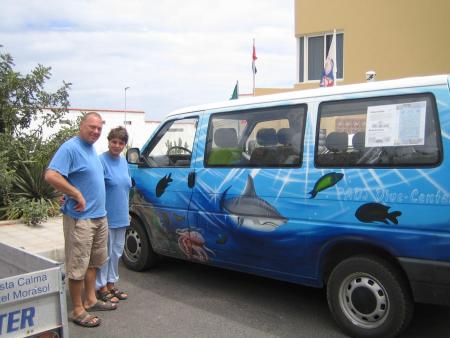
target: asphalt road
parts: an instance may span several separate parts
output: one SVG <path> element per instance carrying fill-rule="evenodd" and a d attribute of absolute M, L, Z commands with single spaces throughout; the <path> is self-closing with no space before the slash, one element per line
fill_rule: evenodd
<path fill-rule="evenodd" d="M 164 259 L 157 268 L 143 273 L 137 273 L 120 266 L 121 281 L 119 287 L 130 294 L 129 300 L 122 301 L 117 310 L 97 313 L 103 319 L 100 327 L 88 329 L 69 323 L 70 337 L 94 337 L 209 337 L 311 337 L 346 337 L 339 330 L 329 313 L 324 290 L 304 287 L 292 284 L 176 260 Z M 401 338 L 438 337 L 450 337 L 450 307 L 445 307 L 417 304 L 412 324 Z"/>

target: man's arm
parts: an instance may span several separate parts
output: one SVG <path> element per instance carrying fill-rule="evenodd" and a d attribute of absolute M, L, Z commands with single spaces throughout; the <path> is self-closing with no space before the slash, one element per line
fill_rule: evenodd
<path fill-rule="evenodd" d="M 80 212 L 84 211 L 86 206 L 86 202 L 83 196 L 79 190 L 74 186 L 69 183 L 60 173 L 51 169 L 47 169 L 44 178 L 47 182 L 57 190 L 69 196 L 79 203 L 74 207 L 76 211 Z"/>

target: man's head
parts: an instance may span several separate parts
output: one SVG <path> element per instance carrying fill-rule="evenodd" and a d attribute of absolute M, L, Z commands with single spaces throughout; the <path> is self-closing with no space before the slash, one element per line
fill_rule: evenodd
<path fill-rule="evenodd" d="M 101 117 L 98 113 L 94 112 L 89 112 L 83 117 L 80 123 L 79 130 L 79 137 L 87 143 L 94 144 L 100 137 L 103 125 L 103 121 Z"/>

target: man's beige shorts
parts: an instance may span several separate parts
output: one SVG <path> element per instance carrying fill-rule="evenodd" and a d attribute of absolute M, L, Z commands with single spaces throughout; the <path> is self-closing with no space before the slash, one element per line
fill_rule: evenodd
<path fill-rule="evenodd" d="M 74 219 L 67 215 L 63 215 L 63 226 L 65 242 L 65 266 L 67 277 L 74 280 L 83 280 L 86 272 L 88 268 L 99 268 L 106 262 L 108 255 L 107 245 L 108 241 L 108 233 L 107 218 L 105 217 L 90 219 Z"/>

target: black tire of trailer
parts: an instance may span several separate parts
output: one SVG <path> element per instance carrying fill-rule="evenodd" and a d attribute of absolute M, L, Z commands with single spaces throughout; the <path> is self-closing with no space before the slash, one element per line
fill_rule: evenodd
<path fill-rule="evenodd" d="M 159 256 L 154 252 L 150 241 L 141 221 L 135 217 L 131 217 L 130 226 L 126 229 L 124 251 L 123 250 L 122 260 L 129 269 L 136 271 L 143 271 L 153 267 L 156 265 Z"/>
<path fill-rule="evenodd" d="M 360 255 L 348 258 L 339 263 L 333 270 L 327 282 L 327 297 L 330 310 L 338 325 L 348 334 L 353 337 L 373 338 L 378 337 L 394 337 L 401 333 L 409 324 L 413 315 L 414 305 L 409 287 L 403 276 L 393 264 L 386 260 L 373 255 Z"/>

